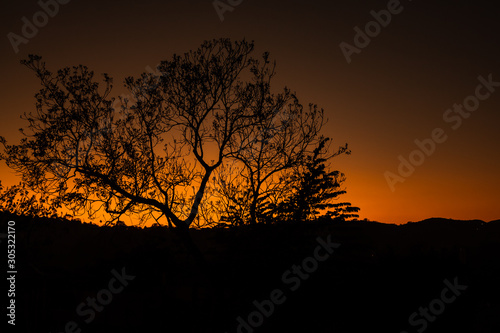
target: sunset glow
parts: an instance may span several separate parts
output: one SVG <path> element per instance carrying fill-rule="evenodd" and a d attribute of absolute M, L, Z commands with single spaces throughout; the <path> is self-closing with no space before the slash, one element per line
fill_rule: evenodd
<path fill-rule="evenodd" d="M 276 90 L 286 86 L 296 92 L 302 103 L 314 103 L 324 109 L 329 121 L 322 132 L 333 139 L 332 148 L 348 143 L 353 155 L 336 157 L 332 161 L 332 167 L 346 174 L 346 194 L 339 199 L 360 207 L 360 218 L 398 224 L 434 217 L 492 220 L 499 217 L 500 179 L 497 174 L 500 167 L 499 142 L 500 73 L 496 16 L 487 6 L 465 9 L 451 2 L 439 4 L 419 1 L 381 2 L 360 5 L 322 1 L 313 3 L 294 2 L 266 4 L 244 1 L 232 10 L 219 14 L 210 2 L 185 3 L 152 1 L 145 3 L 125 1 L 118 6 L 104 3 L 72 1 L 59 7 L 58 12 L 26 42 L 16 44 L 7 38 L 3 38 L 1 100 L 2 119 L 0 133 L 12 145 L 22 138 L 18 129 L 27 125 L 19 116 L 25 112 L 34 111 L 34 94 L 41 88 L 34 74 L 18 63 L 29 54 L 41 54 L 51 70 L 84 63 L 98 75 L 105 72 L 114 78 L 114 96 L 124 94 L 121 82 L 127 76 L 153 70 L 160 61 L 196 48 L 204 39 L 227 37 L 255 40 L 257 55 L 268 50 L 277 64 L 277 74 L 273 85 Z M 42 8 L 35 1 L 11 4 L 2 21 L 4 36 L 11 32 L 23 36 L 23 17 L 30 19 Z M 399 177 L 400 157 L 408 161 L 412 155 L 420 159 L 412 172 L 390 185 L 386 176 L 387 171 Z M 441 129 L 442 142 L 436 142 L 431 152 L 413 153 L 423 149 L 414 142 L 432 138 L 434 129 Z M 365 32 L 365 24 L 376 19 L 372 11 L 379 13 L 383 10 L 392 13 L 389 23 L 386 16 L 383 27 Z M 14 185 L 21 179 L 0 161 L 0 178 L 4 186 Z M 454 109 L 457 104 L 464 104 L 475 111 L 460 113 Z M 478 93 L 482 96 L 477 108 L 469 97 Z M 358 49 L 347 56 L 340 43 Z M 461 11 L 468 11 L 468 20 L 459 19 Z M 357 36 L 361 30 L 369 37 Z"/>

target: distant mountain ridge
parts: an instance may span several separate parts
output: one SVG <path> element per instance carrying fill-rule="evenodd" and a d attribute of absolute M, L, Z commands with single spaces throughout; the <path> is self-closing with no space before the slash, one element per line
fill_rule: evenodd
<path fill-rule="evenodd" d="M 365 220 L 338 221 L 327 219 L 322 219 L 312 222 L 303 222 L 306 223 L 344 223 L 348 224 L 357 223 L 368 223 L 390 225 L 397 225 L 402 226 L 410 224 L 442 224 L 457 223 L 482 225 L 483 224 L 496 224 L 500 223 L 500 219 L 493 220 L 488 222 L 479 219 L 465 220 L 437 217 L 432 217 L 419 221 L 408 221 L 407 223 L 399 224 L 388 223 L 365 219 Z M 19 220 L 26 221 L 28 220 L 37 221 L 67 222 L 86 225 L 89 224 L 99 226 L 91 222 L 78 219 L 70 219 L 65 217 L 55 218 L 45 218 L 20 216 L 0 211 L 0 223 L 12 220 Z M 134 226 L 125 226 L 128 227 L 136 227 Z"/>
<path fill-rule="evenodd" d="M 485 221 L 477 219 L 469 220 L 460 220 L 448 218 L 434 217 L 430 218 L 428 218 L 417 222 L 420 223 L 437 223 L 442 222 L 446 223 L 453 222 L 463 222 L 482 223 L 486 223 Z"/>

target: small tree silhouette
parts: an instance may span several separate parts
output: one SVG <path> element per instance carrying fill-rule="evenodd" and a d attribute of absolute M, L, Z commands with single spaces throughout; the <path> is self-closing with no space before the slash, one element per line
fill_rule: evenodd
<path fill-rule="evenodd" d="M 268 208 L 273 220 L 278 221 L 305 221 L 317 218 L 322 211 L 324 216 L 328 216 L 343 219 L 358 217 L 357 212 L 360 208 L 352 207 L 349 202 L 335 203 L 334 200 L 347 191 L 339 189 L 341 185 L 345 180 L 345 175 L 337 171 L 328 171 L 325 162 L 337 155 L 351 153 L 347 145 L 341 147 L 333 154 L 329 156 L 326 155 L 328 150 L 326 146 L 330 138 L 321 138 L 319 143 L 312 153 L 306 157 L 305 163 L 297 168 L 293 177 L 295 183 L 292 187 L 293 191 L 283 200 L 277 204 L 270 204 Z"/>

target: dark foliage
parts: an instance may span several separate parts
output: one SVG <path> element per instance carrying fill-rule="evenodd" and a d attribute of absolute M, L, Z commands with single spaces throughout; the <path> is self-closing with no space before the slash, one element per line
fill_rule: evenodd
<path fill-rule="evenodd" d="M 342 153 L 351 154 L 346 145 L 345 147 L 340 147 L 336 153 L 330 156 L 325 156 L 328 152 L 326 145 L 330 138 L 322 138 L 318 145 L 310 155 L 306 156 L 305 162 L 298 168 L 294 176 L 295 182 L 293 186 L 293 190 L 287 198 L 277 204 L 270 204 L 267 208 L 274 221 L 310 221 L 322 216 L 333 217 L 337 219 L 345 220 L 360 217 L 356 214 L 360 209 L 356 207 L 352 207 L 350 203 L 346 202 L 336 203 L 335 201 L 341 195 L 347 192 L 341 189 L 341 185 L 345 180 L 345 175 L 338 171 L 329 171 L 326 162 L 331 158 Z"/>

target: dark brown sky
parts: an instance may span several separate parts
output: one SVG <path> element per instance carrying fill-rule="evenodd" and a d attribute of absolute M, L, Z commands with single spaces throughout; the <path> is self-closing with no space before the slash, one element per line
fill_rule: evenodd
<path fill-rule="evenodd" d="M 479 76 L 500 83 L 499 13 L 492 1 L 454 1 L 402 0 L 399 5 L 393 1 L 296 1 L 232 0 L 238 5 L 224 13 L 222 22 L 211 1 L 114 1 L 72 0 L 59 7 L 59 11 L 15 52 L 8 36 L 10 32 L 22 36 L 23 16 L 33 23 L 33 15 L 42 20 L 44 15 L 36 14 L 42 9 L 38 1 L 3 1 L 0 24 L 3 39 L 1 45 L 1 114 L 0 133 L 12 144 L 20 139 L 17 129 L 26 124 L 18 118 L 22 112 L 34 109 L 34 95 L 39 87 L 34 75 L 18 63 L 30 53 L 42 55 L 51 69 L 84 63 L 97 73 L 107 72 L 115 79 L 115 87 L 127 75 L 137 75 L 174 54 L 197 48 L 203 40 L 222 37 L 243 38 L 255 41 L 258 52 L 269 51 L 278 64 L 278 75 L 274 84 L 278 87 L 285 85 L 296 91 L 303 104 L 314 102 L 324 108 L 329 120 L 324 134 L 333 137 L 336 146 L 348 142 L 353 155 L 339 157 L 333 165 L 347 175 L 345 199 L 362 208 L 360 217 L 394 223 L 402 223 L 436 216 L 463 219 L 477 218 L 489 221 L 500 217 L 500 152 L 500 87 L 477 88 L 483 98 L 477 107 L 473 105 Z M 343 42 L 354 45 L 355 27 L 364 30 L 367 23 L 374 20 L 371 12 L 387 9 L 388 5 L 395 13 L 387 25 L 372 33 L 369 44 L 351 55 L 351 63 L 347 62 L 339 45 Z M 415 140 L 428 143 L 433 131 L 440 128 L 443 142 L 435 144 L 435 150 L 427 155 L 418 152 Z M 412 173 L 398 174 L 399 155 L 408 160 L 411 156 L 417 165 Z M 466 118 L 448 109 L 465 101 L 475 110 Z M 18 182 L 5 165 L 0 163 L 0 178 L 6 186 Z M 392 176 L 393 186 L 386 180 Z"/>

